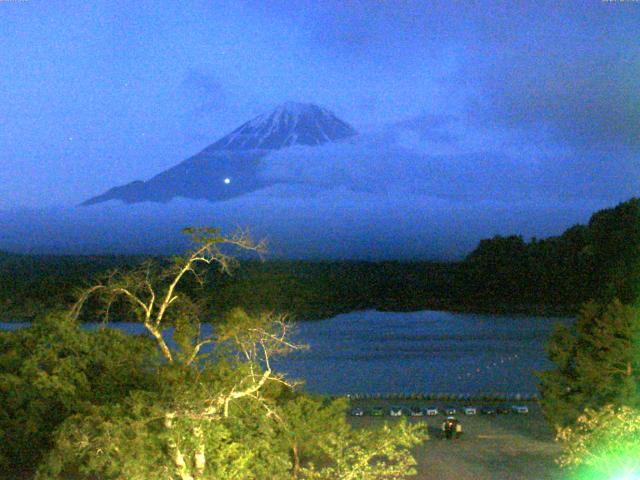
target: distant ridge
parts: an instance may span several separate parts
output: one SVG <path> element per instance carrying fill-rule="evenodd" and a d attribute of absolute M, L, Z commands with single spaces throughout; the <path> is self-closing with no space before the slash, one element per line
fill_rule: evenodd
<path fill-rule="evenodd" d="M 260 160 L 271 152 L 297 145 L 314 146 L 342 140 L 356 135 L 357 131 L 328 110 L 313 104 L 286 102 L 270 112 L 259 116 L 247 122 L 192 157 L 146 181 L 135 181 L 125 185 L 115 187 L 102 194 L 84 201 L 81 205 L 86 206 L 113 200 L 120 200 L 126 203 L 150 202 L 166 202 L 176 197 L 218 201 L 236 197 L 269 185 L 257 177 L 257 171 Z"/>

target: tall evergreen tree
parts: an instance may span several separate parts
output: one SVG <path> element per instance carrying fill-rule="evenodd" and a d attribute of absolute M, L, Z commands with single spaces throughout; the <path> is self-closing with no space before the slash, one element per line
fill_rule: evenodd
<path fill-rule="evenodd" d="M 573 424 L 586 408 L 597 409 L 608 404 L 640 407 L 640 313 L 638 309 L 615 300 L 605 308 L 593 302 L 585 305 L 572 328 L 558 326 L 546 346 L 550 359 L 556 368 L 540 373 L 541 382 L 542 405 L 545 415 L 553 426 L 562 427 Z"/>

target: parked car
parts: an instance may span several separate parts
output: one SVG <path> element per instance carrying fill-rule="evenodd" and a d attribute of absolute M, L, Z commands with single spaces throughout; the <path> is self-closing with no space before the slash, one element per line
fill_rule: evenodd
<path fill-rule="evenodd" d="M 463 408 L 463 413 L 466 415 L 475 415 L 477 414 L 477 410 L 476 407 L 470 406 L 466 406 L 464 407 Z"/>
<path fill-rule="evenodd" d="M 496 413 L 496 408 L 492 407 L 483 407 L 482 409 L 481 407 L 480 413 L 484 415 L 495 415 Z"/>
<path fill-rule="evenodd" d="M 353 416 L 357 416 L 359 417 L 364 415 L 364 411 L 362 408 L 356 407 L 357 408 L 352 408 L 350 411 L 350 415 Z"/>
<path fill-rule="evenodd" d="M 427 408 L 426 406 L 425 412 L 427 416 L 436 416 L 439 414 L 439 410 L 437 407 L 433 406 L 428 406 Z"/>
<path fill-rule="evenodd" d="M 378 406 L 375 406 L 371 408 L 370 415 L 373 416 L 383 416 L 385 415 L 384 410 L 382 407 Z"/>
<path fill-rule="evenodd" d="M 410 415 L 413 416 L 423 416 L 424 414 L 425 413 L 423 408 L 415 406 L 414 406 L 410 408 Z"/>
<path fill-rule="evenodd" d="M 499 405 L 496 409 L 497 414 L 506 414 L 510 413 L 510 408 L 506 406 L 502 405 L 500 407 Z"/>
<path fill-rule="evenodd" d="M 400 406 L 391 406 L 389 412 L 390 416 L 396 417 L 401 416 L 404 414 L 404 409 Z"/>
<path fill-rule="evenodd" d="M 512 412 L 516 413 L 517 414 L 528 414 L 529 412 L 529 410 L 527 406 L 523 405 L 512 405 L 511 408 Z"/>
<path fill-rule="evenodd" d="M 448 406 L 444 408 L 444 414 L 447 416 L 451 416 L 456 414 L 456 408 L 452 406 Z"/>

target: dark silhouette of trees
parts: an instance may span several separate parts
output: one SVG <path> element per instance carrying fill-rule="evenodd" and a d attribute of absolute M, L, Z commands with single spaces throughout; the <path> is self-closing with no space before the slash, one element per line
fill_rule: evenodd
<path fill-rule="evenodd" d="M 587 225 L 575 225 L 558 236 L 527 241 L 521 236 L 498 236 L 480 241 L 477 247 L 462 262 L 452 263 L 425 262 L 293 261 L 243 261 L 243 268 L 231 277 L 213 269 L 207 273 L 207 284 L 216 286 L 215 293 L 186 278 L 184 286 L 191 296 L 205 303 L 212 312 L 222 314 L 231 307 L 239 306 L 250 312 L 266 310 L 290 313 L 298 319 L 324 318 L 348 311 L 372 308 L 395 311 L 438 309 L 498 312 L 549 312 L 577 313 L 581 305 L 592 299 L 605 304 L 618 297 L 624 303 L 634 303 L 640 293 L 640 200 L 632 199 L 613 208 L 596 212 Z M 41 310 L 69 304 L 75 287 L 111 269 L 134 270 L 145 260 L 141 257 L 43 257 L 0 254 L 0 313 L 7 319 L 31 319 Z M 96 304 L 88 304 L 86 318 L 92 318 Z M 112 318 L 117 320 L 120 306 L 115 303 Z M 157 257 L 152 260 L 160 265 L 170 259 Z"/>
<path fill-rule="evenodd" d="M 591 299 L 606 304 L 617 298 L 626 304 L 636 303 L 640 294 L 640 200 L 634 198 L 613 208 L 596 212 L 586 226 L 578 225 L 571 227 L 560 236 L 526 242 L 520 236 L 497 236 L 492 239 L 482 240 L 476 249 L 467 256 L 464 263 L 466 278 L 462 280 L 460 290 L 465 292 L 470 303 L 506 303 L 512 305 L 527 304 L 579 306 Z"/>

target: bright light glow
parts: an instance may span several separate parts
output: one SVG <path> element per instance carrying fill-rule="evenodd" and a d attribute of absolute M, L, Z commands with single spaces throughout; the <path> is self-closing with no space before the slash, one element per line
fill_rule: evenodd
<path fill-rule="evenodd" d="M 640 480 L 640 473 L 636 473 L 630 472 L 632 473 L 623 473 L 622 475 L 614 477 L 614 479 L 612 480 Z"/>
<path fill-rule="evenodd" d="M 231 181 L 230 178 L 225 178 L 224 181 L 225 184 L 230 184 Z"/>

